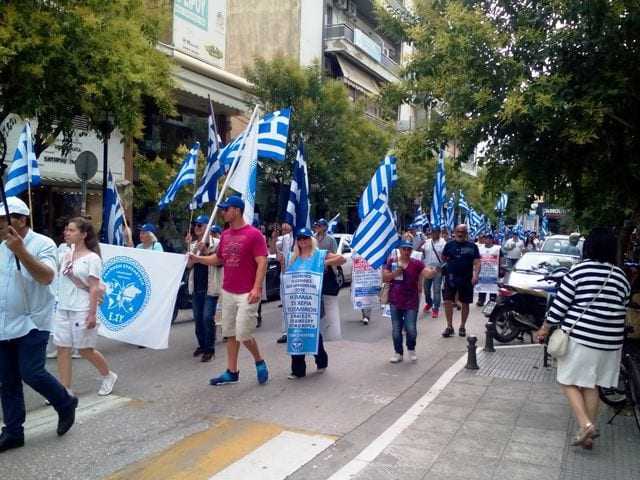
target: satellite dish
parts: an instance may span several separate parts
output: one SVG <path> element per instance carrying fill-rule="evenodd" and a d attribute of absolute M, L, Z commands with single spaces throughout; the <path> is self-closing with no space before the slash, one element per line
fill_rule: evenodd
<path fill-rule="evenodd" d="M 98 160 L 94 153 L 90 151 L 83 151 L 77 158 L 75 164 L 75 171 L 79 178 L 86 181 L 94 177 L 97 172 L 98 166 Z"/>

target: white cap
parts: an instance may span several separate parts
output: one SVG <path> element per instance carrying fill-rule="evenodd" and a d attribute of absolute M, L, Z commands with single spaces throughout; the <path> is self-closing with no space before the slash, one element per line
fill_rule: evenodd
<path fill-rule="evenodd" d="M 16 197 L 7 197 L 7 202 L 10 215 L 11 214 L 17 214 L 27 216 L 29 217 L 30 211 L 27 205 L 20 199 Z M 4 217 L 6 212 L 4 204 L 0 202 L 0 217 Z"/>

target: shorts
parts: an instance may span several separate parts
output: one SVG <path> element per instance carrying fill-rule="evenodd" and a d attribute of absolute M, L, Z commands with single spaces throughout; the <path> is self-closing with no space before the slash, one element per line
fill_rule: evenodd
<path fill-rule="evenodd" d="M 97 340 L 99 323 L 93 329 L 87 329 L 85 325 L 88 311 L 74 311 L 57 309 L 54 319 L 54 344 L 60 347 L 75 348 L 80 349 L 95 348 Z"/>
<path fill-rule="evenodd" d="M 471 279 L 467 280 L 456 279 L 456 283 L 450 282 L 448 278 L 444 278 L 443 295 L 443 301 L 456 302 L 456 294 L 461 303 L 468 304 L 473 303 L 473 295 L 474 291 Z"/>
<path fill-rule="evenodd" d="M 253 334 L 256 328 L 258 313 L 259 302 L 248 304 L 248 297 L 249 293 L 237 294 L 232 293 L 222 290 L 222 335 L 225 337 L 235 337 L 239 341 L 249 340 L 253 338 Z"/>

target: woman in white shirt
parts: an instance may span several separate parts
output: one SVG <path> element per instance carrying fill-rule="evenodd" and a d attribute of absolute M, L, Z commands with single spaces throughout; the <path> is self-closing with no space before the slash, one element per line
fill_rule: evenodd
<path fill-rule="evenodd" d="M 141 226 L 140 237 L 141 243 L 136 246 L 136 248 L 162 252 L 164 251 L 162 246 L 155 235 L 156 229 L 155 225 L 148 223 Z"/>
<path fill-rule="evenodd" d="M 98 395 L 110 395 L 118 377 L 109 368 L 103 355 L 95 349 L 97 339 L 98 323 L 96 316 L 97 309 L 102 290 L 101 282 L 102 264 L 97 236 L 91 223 L 83 218 L 78 217 L 69 221 L 65 233 L 65 242 L 70 245 L 70 250 L 64 257 L 60 265 L 58 290 L 59 294 L 54 329 L 54 341 L 58 349 L 58 368 L 61 382 L 67 389 L 71 388 L 72 369 L 71 364 L 71 350 L 76 347 L 82 356 L 88 360 L 95 366 L 102 376 L 102 382 Z"/>

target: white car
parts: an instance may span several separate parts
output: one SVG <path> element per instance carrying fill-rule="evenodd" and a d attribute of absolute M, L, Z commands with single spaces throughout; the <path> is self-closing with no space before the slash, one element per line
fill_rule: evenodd
<path fill-rule="evenodd" d="M 346 263 L 341 266 L 336 268 L 337 280 L 340 287 L 344 286 L 346 283 L 350 283 L 352 278 L 352 256 L 351 243 L 353 235 L 349 234 L 339 233 L 331 235 L 335 238 L 338 245 L 337 250 L 337 254 L 344 256 Z"/>

